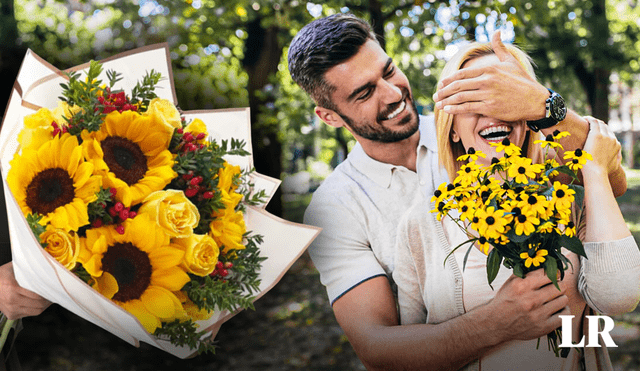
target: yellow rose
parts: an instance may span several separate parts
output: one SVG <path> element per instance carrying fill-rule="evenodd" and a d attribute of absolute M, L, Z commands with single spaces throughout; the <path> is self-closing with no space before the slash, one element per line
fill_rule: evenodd
<path fill-rule="evenodd" d="M 80 241 L 78 236 L 73 231 L 69 232 L 49 226 L 48 226 L 45 232 L 40 235 L 40 239 L 43 244 L 46 244 L 45 250 L 67 269 L 71 270 L 76 266 L 80 249 Z"/>
<path fill-rule="evenodd" d="M 173 241 L 172 246 L 185 252 L 182 265 L 190 273 L 200 276 L 205 276 L 211 274 L 214 270 L 218 261 L 219 251 L 218 246 L 211 236 L 207 235 L 198 235 L 194 234 L 184 238 L 178 238 Z"/>
<path fill-rule="evenodd" d="M 241 173 L 241 167 L 231 165 L 225 162 L 224 167 L 218 171 L 218 188 L 221 193 L 221 200 L 227 209 L 234 209 L 242 199 L 242 195 L 236 192 L 238 185 L 234 183 L 234 182 Z"/>
<path fill-rule="evenodd" d="M 199 224 L 200 215 L 196 206 L 186 197 L 182 191 L 174 190 L 164 190 L 154 192 L 145 198 L 142 205 L 139 210 L 138 214 L 148 214 L 170 237 L 186 237 L 192 234 L 194 228 Z"/>
<path fill-rule="evenodd" d="M 157 98 L 155 98 L 150 101 L 149 106 L 145 114 L 158 117 L 173 134 L 173 129 L 177 129 L 182 127 L 181 121 L 181 117 L 180 113 L 175 106 L 169 100 Z"/>
<path fill-rule="evenodd" d="M 196 118 L 185 127 L 185 132 L 189 132 L 193 134 L 194 135 L 200 134 L 204 134 L 203 138 L 201 139 L 197 139 L 196 143 L 201 144 L 206 143 L 207 141 L 208 134 L 206 124 L 200 119 Z"/>
<path fill-rule="evenodd" d="M 223 252 L 226 253 L 230 250 L 240 249 L 244 249 L 243 241 L 243 237 L 246 232 L 246 227 L 242 212 L 231 209 L 225 209 L 218 212 L 215 219 L 210 224 L 210 234 L 219 246 L 223 248 Z"/>
<path fill-rule="evenodd" d="M 18 141 L 22 148 L 32 147 L 37 149 L 44 143 L 52 138 L 53 127 L 52 124 L 54 118 L 50 110 L 46 108 L 41 108 L 35 113 L 28 115 L 24 118 L 24 127 L 18 135 Z"/>
<path fill-rule="evenodd" d="M 77 113 L 82 112 L 82 108 L 78 106 L 70 106 L 67 102 L 59 101 L 58 103 L 58 107 L 55 108 L 52 113 L 54 120 L 60 127 L 67 126 L 67 119 L 69 119 Z"/>
<path fill-rule="evenodd" d="M 182 304 L 184 310 L 183 317 L 179 317 L 176 319 L 182 320 L 193 319 L 194 321 L 203 320 L 209 319 L 213 313 L 213 311 L 210 312 L 205 309 L 200 309 L 183 291 L 177 291 L 179 292 L 174 292 L 174 294 Z"/>

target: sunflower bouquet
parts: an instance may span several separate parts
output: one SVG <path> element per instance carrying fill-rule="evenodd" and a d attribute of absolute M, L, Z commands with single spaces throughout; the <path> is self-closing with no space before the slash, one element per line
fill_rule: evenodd
<path fill-rule="evenodd" d="M 262 210 L 280 182 L 253 172 L 246 140 L 250 140 L 247 110 L 181 112 L 175 104 L 169 63 L 156 62 L 169 53 L 165 45 L 125 54 L 100 63 L 94 61 L 62 73 L 28 53 L 23 64 L 42 66 L 44 78 L 34 78 L 27 89 L 20 88 L 20 75 L 0 135 L 2 166 L 16 279 L 23 286 L 97 324 L 136 346 L 142 340 L 184 359 L 197 352 L 214 352 L 213 338 L 222 324 L 242 309 L 253 308 L 253 302 L 271 288 L 317 235 L 319 229 L 285 222 Z M 132 58 L 160 67 L 145 70 L 144 75 L 129 69 Z M 53 82 L 57 82 L 57 99 L 50 98 Z M 125 75 L 103 67 L 108 64 L 125 71 Z M 133 85 L 131 75 L 141 76 Z"/>
<path fill-rule="evenodd" d="M 573 183 L 578 179 L 577 173 L 587 161 L 592 159 L 591 155 L 580 149 L 564 152 L 565 165 L 559 164 L 550 152 L 563 147 L 557 140 L 570 134 L 557 131 L 543 139 L 533 141 L 544 149 L 544 163 L 534 163 L 532 159 L 521 155 L 521 149 L 506 139 L 499 143 L 490 143 L 499 152 L 505 152 L 502 158 L 493 158 L 487 167 L 476 162 L 479 157 L 487 158 L 485 154 L 472 148 L 456 160 L 464 162 L 452 184 L 443 183 L 439 186 L 431 200 L 435 207 L 432 212 L 437 213 L 438 220 L 448 216 L 469 236 L 468 240 L 455 247 L 454 251 L 464 245 L 470 245 L 462 264 L 466 264 L 469 252 L 476 245 L 487 255 L 487 277 L 490 285 L 496 277 L 501 265 L 513 270 L 513 274 L 522 278 L 528 272 L 541 268 L 559 290 L 558 278 L 562 279 L 571 262 L 563 253 L 563 247 L 580 256 L 586 256 L 582 243 L 578 237 L 575 212 L 580 210 L 584 195 L 583 187 Z M 549 346 L 558 355 L 557 339 L 558 333 L 550 333 Z M 552 178 L 562 173 L 572 178 L 570 184 L 564 184 Z"/>

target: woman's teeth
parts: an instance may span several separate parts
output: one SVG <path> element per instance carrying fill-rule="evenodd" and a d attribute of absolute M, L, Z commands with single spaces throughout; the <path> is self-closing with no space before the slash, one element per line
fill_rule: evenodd
<path fill-rule="evenodd" d="M 479 134 L 483 139 L 490 141 L 500 141 L 508 137 L 512 130 L 512 128 L 508 126 L 504 125 L 494 126 L 482 130 Z"/>
<path fill-rule="evenodd" d="M 394 118 L 398 115 L 403 111 L 404 111 L 406 104 L 406 100 L 403 100 L 397 109 L 385 118 L 385 120 L 389 120 Z"/>

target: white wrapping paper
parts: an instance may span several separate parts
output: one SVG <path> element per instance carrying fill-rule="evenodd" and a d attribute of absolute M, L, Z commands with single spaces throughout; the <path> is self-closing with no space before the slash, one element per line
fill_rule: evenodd
<path fill-rule="evenodd" d="M 24 117 L 35 112 L 42 107 L 55 108 L 62 91 L 60 84 L 67 81 L 64 74 L 29 50 L 23 62 L 12 92 L 0 133 L 0 164 L 6 200 L 15 276 L 20 285 L 63 307 L 110 332 L 135 346 L 141 341 L 151 344 L 181 358 L 189 357 L 196 352 L 186 347 L 177 347 L 148 333 L 135 317 L 98 293 L 69 271 L 42 249 L 29 227 L 6 182 L 6 175 L 10 167 L 9 163 L 18 148 L 17 136 L 23 125 Z M 260 247 L 261 256 L 267 257 L 260 272 L 261 283 L 256 298 L 261 297 L 277 283 L 319 232 L 318 228 L 292 223 L 273 216 L 264 210 L 265 203 L 262 208 L 248 206 L 244 216 L 247 230 L 263 236 L 264 240 Z M 164 78 L 158 85 L 155 92 L 161 98 L 167 99 L 177 104 L 167 44 L 159 44 L 127 52 L 101 61 L 104 71 L 114 70 L 122 74 L 123 80 L 116 85 L 128 93 L 151 68 L 161 73 Z M 183 112 L 186 119 L 199 118 L 207 125 L 209 135 L 217 140 L 234 138 L 245 140 L 247 150 L 251 151 L 251 134 L 248 108 Z M 255 191 L 264 190 L 270 199 L 280 184 L 279 180 L 253 172 L 251 182 L 255 184 Z M 197 322 L 201 329 L 207 329 L 211 337 L 215 336 L 222 323 L 236 314 L 223 311 L 214 313 L 209 320 Z M 249 170 L 254 165 L 252 156 L 239 157 L 231 155 L 226 161 Z M 80 71 L 88 68 L 88 63 L 69 70 Z M 106 82 L 106 74 L 100 77 Z"/>

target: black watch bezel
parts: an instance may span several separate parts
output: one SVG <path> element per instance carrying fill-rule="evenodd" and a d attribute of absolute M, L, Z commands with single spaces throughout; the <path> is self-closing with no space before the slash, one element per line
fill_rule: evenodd
<path fill-rule="evenodd" d="M 527 124 L 531 130 L 537 132 L 541 129 L 545 129 L 553 126 L 566 118 L 567 109 L 564 100 L 561 95 L 547 88 L 550 94 L 549 98 L 547 98 L 545 102 L 546 112 L 546 117 L 538 120 L 527 121 Z"/>

